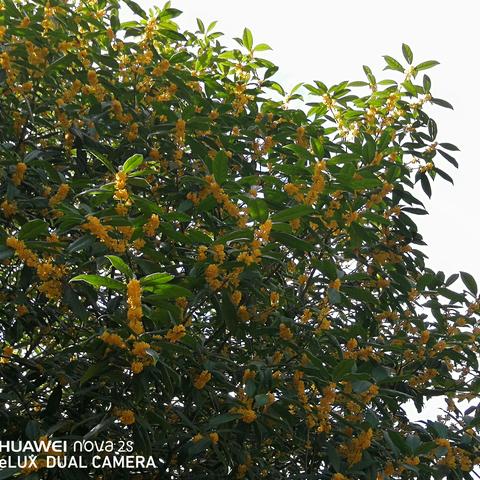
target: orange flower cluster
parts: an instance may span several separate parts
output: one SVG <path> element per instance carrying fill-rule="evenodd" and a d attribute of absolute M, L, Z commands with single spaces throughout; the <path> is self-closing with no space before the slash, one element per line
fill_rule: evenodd
<path fill-rule="evenodd" d="M 87 218 L 87 222 L 81 225 L 82 229 L 89 231 L 110 249 L 118 253 L 124 253 L 126 250 L 126 244 L 125 240 L 119 239 L 115 239 L 110 236 L 108 232 L 113 230 L 113 227 L 109 225 L 104 226 L 98 218 L 94 216 L 90 215 Z"/>
<path fill-rule="evenodd" d="M 137 279 L 133 279 L 128 282 L 127 288 L 127 298 L 128 310 L 127 317 L 129 322 L 128 325 L 131 330 L 136 334 L 139 335 L 144 332 L 144 328 L 142 322 L 142 315 L 143 315 L 141 299 L 142 290 L 141 289 L 140 283 Z"/>
<path fill-rule="evenodd" d="M 292 339 L 293 338 L 293 334 L 290 328 L 288 327 L 283 323 L 281 323 L 279 327 L 279 334 L 282 339 L 287 341 Z"/>
<path fill-rule="evenodd" d="M 125 425 L 130 425 L 134 423 L 135 423 L 135 415 L 133 411 L 128 409 L 123 409 L 125 410 L 118 410 L 115 415 L 119 418 L 120 422 L 124 424 Z"/>
<path fill-rule="evenodd" d="M 25 173 L 27 169 L 27 165 L 23 162 L 19 162 L 16 166 L 16 170 L 12 176 L 12 180 L 14 184 L 14 185 L 19 186 L 22 182 L 24 178 Z"/>
<path fill-rule="evenodd" d="M 332 429 L 329 420 L 331 410 L 336 398 L 336 383 L 331 383 L 321 390 L 323 394 L 319 404 L 316 407 L 316 413 L 318 422 L 317 432 L 328 432 Z"/>
<path fill-rule="evenodd" d="M 5 199 L 0 206 L 1 209 L 5 217 L 8 218 L 16 214 L 18 210 L 17 205 L 14 201 L 10 202 L 6 199 Z"/>
<path fill-rule="evenodd" d="M 170 62 L 168 60 L 164 59 L 163 59 L 159 64 L 155 66 L 152 72 L 153 76 L 160 76 L 166 73 L 168 70 L 170 66 Z"/>
<path fill-rule="evenodd" d="M 211 379 L 212 375 L 211 374 L 208 370 L 204 370 L 197 376 L 194 382 L 194 387 L 199 390 L 203 389 L 206 385 Z"/>
<path fill-rule="evenodd" d="M 156 231 L 158 228 L 160 224 L 160 220 L 157 214 L 152 214 L 150 218 L 147 223 L 143 226 L 143 230 L 148 237 L 153 237 L 156 235 Z"/>
<path fill-rule="evenodd" d="M 186 330 L 184 325 L 180 324 L 175 326 L 166 333 L 165 338 L 172 343 L 176 343 L 178 341 L 186 335 Z"/>
<path fill-rule="evenodd" d="M 340 446 L 340 450 L 341 454 L 345 457 L 349 465 L 350 466 L 355 464 L 361 461 L 364 449 L 365 450 L 370 447 L 373 436 L 373 432 L 371 428 L 360 433 L 357 437 L 352 439 L 348 444 L 344 444 Z"/>
<path fill-rule="evenodd" d="M 126 186 L 127 179 L 128 177 L 126 173 L 122 171 L 118 171 L 115 176 L 115 191 L 114 198 L 122 202 L 127 202 L 129 199 L 129 195 Z"/>
<path fill-rule="evenodd" d="M 109 331 L 104 331 L 98 338 L 107 344 L 112 346 L 116 346 L 122 349 L 126 349 L 126 345 L 122 338 L 117 334 L 108 332 Z"/>
<path fill-rule="evenodd" d="M 67 196 L 70 190 L 70 189 L 69 185 L 65 184 L 61 184 L 58 189 L 55 195 L 52 196 L 49 201 L 49 206 L 53 208 L 54 207 L 63 201 Z"/>
<path fill-rule="evenodd" d="M 217 290 L 221 287 L 222 283 L 218 278 L 220 274 L 220 270 L 216 264 L 209 264 L 205 271 L 205 278 L 208 284 L 212 290 Z"/>
<path fill-rule="evenodd" d="M 178 145 L 180 146 L 184 144 L 185 142 L 185 134 L 186 122 L 182 119 L 178 119 L 175 126 L 175 139 Z"/>
<path fill-rule="evenodd" d="M 314 165 L 313 180 L 311 188 L 306 196 L 304 201 L 306 205 L 314 205 L 317 201 L 320 194 L 324 191 L 325 185 L 325 178 L 323 172 L 326 168 L 326 163 L 324 160 L 318 162 Z"/>
<path fill-rule="evenodd" d="M 52 300 L 57 300 L 61 298 L 63 289 L 61 280 L 66 274 L 68 269 L 63 265 L 56 265 L 50 257 L 42 261 L 33 251 L 27 248 L 24 242 L 13 237 L 8 237 L 6 243 L 7 246 L 15 250 L 20 259 L 24 261 L 27 266 L 35 269 L 37 274 L 42 282 L 38 288 L 39 292 L 44 294 L 48 298 Z"/>
<path fill-rule="evenodd" d="M 221 203 L 223 207 L 229 215 L 236 218 L 240 217 L 240 210 L 238 206 L 231 201 L 229 197 L 211 175 L 207 175 L 205 179 L 208 185 L 200 191 L 198 197 L 201 201 L 202 200 L 211 194 L 220 205 Z"/>

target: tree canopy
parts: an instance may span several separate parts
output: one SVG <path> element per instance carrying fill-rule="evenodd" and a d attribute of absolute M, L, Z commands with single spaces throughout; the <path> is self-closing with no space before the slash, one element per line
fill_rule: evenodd
<path fill-rule="evenodd" d="M 173 20 L 182 13 L 169 5 L 146 12 L 132 0 L 124 0 L 135 19 L 121 23 L 117 0 L 1 0 L 0 5 L 0 260 L 0 429 L 2 440 L 83 439 L 134 441 L 135 452 L 161 459 L 157 470 L 138 471 L 138 478 L 274 478 L 333 479 L 468 478 L 479 459 L 478 411 L 467 402 L 478 395 L 479 302 L 476 281 L 466 272 L 449 276 L 429 268 L 414 216 L 428 213 L 419 198 L 419 187 L 429 196 L 435 178 L 451 179 L 443 169 L 446 161 L 456 166 L 455 145 L 437 140 L 437 125 L 425 110 L 428 103 L 450 108 L 450 103 L 433 96 L 427 70 L 438 62 L 414 60 L 411 49 L 404 43 L 401 61 L 385 55 L 388 79 L 380 80 L 364 65 L 366 81 L 343 81 L 330 87 L 317 80 L 286 92 L 274 78 L 278 68 L 262 56 L 268 45 L 256 42 L 247 28 L 233 49 L 224 46 L 214 23 L 183 32 Z M 445 395 L 446 409 L 442 418 L 413 423 L 405 413 L 405 402 L 412 401 L 420 413 L 426 400 Z M 84 479 L 94 470 L 49 470 L 40 459 L 35 467 L 9 473 L 30 478 Z M 104 469 L 100 478 L 130 478 L 133 472 Z"/>

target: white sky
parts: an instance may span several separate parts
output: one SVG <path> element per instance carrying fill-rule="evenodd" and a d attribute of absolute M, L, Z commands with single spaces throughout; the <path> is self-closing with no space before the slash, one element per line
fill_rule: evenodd
<path fill-rule="evenodd" d="M 199 17 L 207 24 L 214 19 L 218 21 L 216 29 L 226 34 L 223 43 L 234 37 L 241 37 L 244 26 L 250 28 L 253 34 L 254 43 L 267 43 L 274 49 L 261 55 L 281 67 L 276 78 L 287 91 L 299 82 L 323 81 L 328 86 L 344 80 L 365 80 L 362 65 L 369 65 L 378 79 L 395 78 L 396 72 L 382 71 L 384 64 L 383 55 L 390 55 L 404 63 L 401 48 L 403 41 L 413 49 L 414 65 L 433 58 L 441 64 L 426 72 L 432 80 L 432 96 L 447 100 L 455 107 L 454 111 L 436 106 L 430 109 L 431 116 L 437 121 L 439 133 L 437 140 L 453 143 L 462 150 L 455 155 L 460 165 L 458 171 L 438 154 L 436 159 L 440 167 L 449 173 L 455 181 L 455 187 L 439 177 L 433 184 L 433 195 L 431 200 L 424 196 L 429 215 L 414 217 L 428 246 L 423 249 L 430 258 L 429 267 L 443 271 L 448 275 L 462 270 L 471 272 L 480 283 L 480 257 L 477 253 L 480 222 L 477 197 L 480 191 L 480 182 L 479 123 L 474 112 L 480 112 L 480 96 L 477 85 L 480 78 L 480 64 L 478 60 L 480 4 L 474 0 L 403 0 L 399 2 L 380 0 L 343 0 L 339 2 L 328 2 L 320 0 L 300 0 L 295 2 L 284 0 L 173 0 L 172 7 L 182 10 L 184 14 L 176 19 L 182 28 L 197 30 L 195 18 Z M 148 0 L 136 0 L 145 8 L 155 5 L 163 6 L 163 2 Z"/>

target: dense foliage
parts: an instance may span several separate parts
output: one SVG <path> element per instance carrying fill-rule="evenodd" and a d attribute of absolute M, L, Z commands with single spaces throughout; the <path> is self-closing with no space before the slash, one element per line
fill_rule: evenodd
<path fill-rule="evenodd" d="M 417 197 L 419 185 L 430 196 L 432 181 L 438 176 L 452 180 L 441 168 L 446 160 L 456 166 L 451 143 L 437 143 L 437 125 L 423 109 L 429 103 L 449 107 L 448 103 L 432 96 L 430 78 L 421 72 L 437 64 L 433 60 L 414 64 L 411 49 L 403 44 L 403 62 L 384 57 L 394 79 L 380 81 L 364 66 L 367 81 L 299 85 L 289 95 L 272 78 L 278 68 L 259 56 L 269 46 L 254 43 L 247 28 L 235 49 L 223 47 L 214 26 L 198 22 L 198 32 L 182 32 L 172 20 L 181 13 L 168 4 L 147 14 L 131 0 L 125 2 L 137 19 L 121 24 L 117 0 L 0 1 L 0 347 L 0 430 L 2 439 L 134 439 L 136 453 L 161 458 L 161 467 L 137 478 L 323 478 L 327 479 L 438 478 L 469 478 L 479 451 L 476 408 L 460 401 L 474 399 L 478 390 L 479 303 L 476 283 L 468 273 L 447 277 L 426 267 L 422 239 L 413 218 L 426 212 Z M 446 395 L 447 407 L 442 419 L 414 423 L 405 416 L 404 404 L 411 399 L 420 412 L 426 399 Z M 18 474 L 31 478 L 93 478 L 87 470 L 49 470 L 41 463 Z M 105 470 L 100 478 L 130 478 L 131 472 Z"/>

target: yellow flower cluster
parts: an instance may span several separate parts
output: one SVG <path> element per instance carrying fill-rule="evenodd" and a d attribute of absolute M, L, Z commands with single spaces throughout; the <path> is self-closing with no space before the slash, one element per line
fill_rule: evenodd
<path fill-rule="evenodd" d="M 143 226 L 143 230 L 148 237 L 153 237 L 156 235 L 156 231 L 158 228 L 160 224 L 160 220 L 157 214 L 152 214 L 150 218 L 147 223 Z"/>
<path fill-rule="evenodd" d="M 341 286 L 341 280 L 337 278 L 329 284 L 329 287 L 335 290 L 339 291 Z"/>
<path fill-rule="evenodd" d="M 319 433 L 324 432 L 328 432 L 332 429 L 329 420 L 331 410 L 336 398 L 336 383 L 331 383 L 323 388 L 322 391 L 323 394 L 319 404 L 316 407 L 316 413 L 319 425 L 318 424 L 317 430 Z"/>
<path fill-rule="evenodd" d="M 182 119 L 178 119 L 175 126 L 175 137 L 176 143 L 180 146 L 184 144 L 185 142 L 185 134 L 186 122 Z"/>
<path fill-rule="evenodd" d="M 98 102 L 102 102 L 104 99 L 106 94 L 106 90 L 103 86 L 99 81 L 96 71 L 91 68 L 87 73 L 87 77 L 89 84 L 84 86 L 82 90 L 83 94 L 90 94 L 94 95 Z"/>
<path fill-rule="evenodd" d="M 226 258 L 226 255 L 223 244 L 215 244 L 217 245 L 213 245 L 212 249 L 214 254 L 214 261 L 220 264 L 224 262 Z"/>
<path fill-rule="evenodd" d="M 205 271 L 205 278 L 208 284 L 212 290 L 218 290 L 222 285 L 222 283 L 218 278 L 220 274 L 220 270 L 216 264 L 209 264 Z"/>
<path fill-rule="evenodd" d="M 152 71 L 153 76 L 160 76 L 164 74 L 169 70 L 170 64 L 168 60 L 164 59 L 157 65 L 156 65 Z"/>
<path fill-rule="evenodd" d="M 19 258 L 24 261 L 26 265 L 36 270 L 37 274 L 42 282 L 38 289 L 42 293 L 48 298 L 52 300 L 57 300 L 61 298 L 62 294 L 62 285 L 61 280 L 68 271 L 64 265 L 54 265 L 51 258 L 41 261 L 37 255 L 31 250 L 27 248 L 24 242 L 13 237 L 8 237 L 6 243 L 7 246 L 14 249 Z"/>
<path fill-rule="evenodd" d="M 347 445 L 344 444 L 340 446 L 340 451 L 347 460 L 349 466 L 353 465 L 361 461 L 363 453 L 363 451 L 370 447 L 373 436 L 373 432 L 371 428 L 360 433 L 357 437 L 352 439 Z"/>
<path fill-rule="evenodd" d="M 280 297 L 279 293 L 277 292 L 271 292 L 270 295 L 270 303 L 272 307 L 276 307 L 279 305 Z"/>
<path fill-rule="evenodd" d="M 184 325 L 180 324 L 175 326 L 166 333 L 165 338 L 172 343 L 174 343 L 178 341 L 186 335 L 186 330 Z"/>
<path fill-rule="evenodd" d="M 203 389 L 206 385 L 211 379 L 212 375 L 211 374 L 208 370 L 204 370 L 197 376 L 194 382 L 194 387 L 199 390 Z"/>
<path fill-rule="evenodd" d="M 138 374 L 142 372 L 144 368 L 144 366 L 142 362 L 138 361 L 133 361 L 131 364 L 131 370 L 133 374 Z"/>
<path fill-rule="evenodd" d="M 116 346 L 120 348 L 125 349 L 126 345 L 122 338 L 117 334 L 108 332 L 109 331 L 104 331 L 98 338 L 107 344 L 112 346 Z"/>
<path fill-rule="evenodd" d="M 14 201 L 10 202 L 6 199 L 5 199 L 0 206 L 3 213 L 6 218 L 8 218 L 16 214 L 18 210 L 17 205 Z"/>
<path fill-rule="evenodd" d="M 292 339 L 293 338 L 293 334 L 290 328 L 288 327 L 283 323 L 281 323 L 279 327 L 279 334 L 282 339 L 287 341 Z"/>
<path fill-rule="evenodd" d="M 253 100 L 253 96 L 245 93 L 246 87 L 247 89 L 247 84 L 243 83 L 242 84 L 238 84 L 234 86 L 233 92 L 235 97 L 232 103 L 233 108 L 234 112 L 234 116 L 239 116 L 245 109 L 249 101 Z"/>
<path fill-rule="evenodd" d="M 314 165 L 313 180 L 312 186 L 306 196 L 304 201 L 306 205 L 314 205 L 317 201 L 320 194 L 324 191 L 325 185 L 325 178 L 323 172 L 326 168 L 326 162 L 323 160 L 318 162 Z"/>
<path fill-rule="evenodd" d="M 131 352 L 134 355 L 138 357 L 147 357 L 148 354 L 147 351 L 151 347 L 149 343 L 141 341 L 139 342 L 134 342 Z"/>
<path fill-rule="evenodd" d="M 372 194 L 369 199 L 367 203 L 367 208 L 371 208 L 376 204 L 380 203 L 386 195 L 392 191 L 394 187 L 393 185 L 387 182 L 386 181 L 383 185 L 382 190 L 378 193 Z"/>
<path fill-rule="evenodd" d="M 135 415 L 133 411 L 128 409 L 123 409 L 125 410 L 118 410 L 115 415 L 119 418 L 120 422 L 124 424 L 125 425 L 130 425 L 134 423 L 135 423 Z"/>
<path fill-rule="evenodd" d="M 126 137 L 129 142 L 134 142 L 138 137 L 139 127 L 138 123 L 134 122 L 133 121 L 126 132 Z"/>
<path fill-rule="evenodd" d="M 27 169 L 27 165 L 23 162 L 18 162 L 20 163 L 17 163 L 15 171 L 13 175 L 12 176 L 12 180 L 14 184 L 14 185 L 19 186 L 22 182 L 24 178 L 25 173 Z"/>
<path fill-rule="evenodd" d="M 295 370 L 293 378 L 293 384 L 297 393 L 297 396 L 300 402 L 305 406 L 307 405 L 308 400 L 307 396 L 305 392 L 305 384 L 303 380 L 303 378 L 304 372 L 299 370 Z"/>
<path fill-rule="evenodd" d="M 308 140 L 306 136 L 305 135 L 305 128 L 301 126 L 296 129 L 296 144 L 304 148 L 308 147 Z"/>
<path fill-rule="evenodd" d="M 0 364 L 6 364 L 10 362 L 10 358 L 13 354 L 14 350 L 14 348 L 8 345 L 4 347 L 2 351 L 2 356 L 0 359 Z"/>
<path fill-rule="evenodd" d="M 230 216 L 235 217 L 240 217 L 240 209 L 236 204 L 231 201 L 229 197 L 211 175 L 207 175 L 205 179 L 208 185 L 202 189 L 199 193 L 198 198 L 202 200 L 211 194 L 215 199 L 219 203 L 220 203 Z"/>
<path fill-rule="evenodd" d="M 255 232 L 255 238 L 265 243 L 269 241 L 269 238 L 272 227 L 272 221 L 268 218 Z"/>
<path fill-rule="evenodd" d="M 54 207 L 63 201 L 67 196 L 70 190 L 70 189 L 69 185 L 65 184 L 61 184 L 58 189 L 56 193 L 49 200 L 49 206 L 53 208 Z"/>
<path fill-rule="evenodd" d="M 125 202 L 129 200 L 129 194 L 126 188 L 127 178 L 128 178 L 127 174 L 123 171 L 118 171 L 115 176 L 115 191 L 114 198 L 122 202 Z"/>
<path fill-rule="evenodd" d="M 197 260 L 201 262 L 205 261 L 207 259 L 206 252 L 208 251 L 208 247 L 206 246 L 202 245 L 198 247 L 197 251 L 198 253 Z"/>
<path fill-rule="evenodd" d="M 98 218 L 94 216 L 90 215 L 87 218 L 87 222 L 81 225 L 82 229 L 89 231 L 110 249 L 118 253 L 124 253 L 126 250 L 126 244 L 125 240 L 119 239 L 115 239 L 110 236 L 108 232 L 113 230 L 113 227 L 109 225 L 104 226 Z"/>
<path fill-rule="evenodd" d="M 257 419 L 257 415 L 256 413 L 251 407 L 247 406 L 248 407 L 235 407 L 230 410 L 231 413 L 238 414 L 242 415 L 241 420 L 245 423 L 250 424 L 248 423 L 252 423 Z"/>
<path fill-rule="evenodd" d="M 142 316 L 143 314 L 142 309 L 141 296 L 142 292 L 140 283 L 137 279 L 133 279 L 128 282 L 127 288 L 127 298 L 128 310 L 127 317 L 129 322 L 128 325 L 131 330 L 136 334 L 139 335 L 144 332 L 144 328 L 142 322 Z"/>
<path fill-rule="evenodd" d="M 260 248 L 261 244 L 259 240 L 253 240 L 251 243 L 251 249 L 249 252 L 248 247 L 243 247 L 245 248 L 237 257 L 237 261 L 244 263 L 248 266 L 254 263 L 261 263 L 261 252 Z"/>
<path fill-rule="evenodd" d="M 379 389 L 377 385 L 373 384 L 372 384 L 367 391 L 361 394 L 362 400 L 365 404 L 369 404 L 373 399 L 373 398 L 377 396 L 379 392 Z"/>

